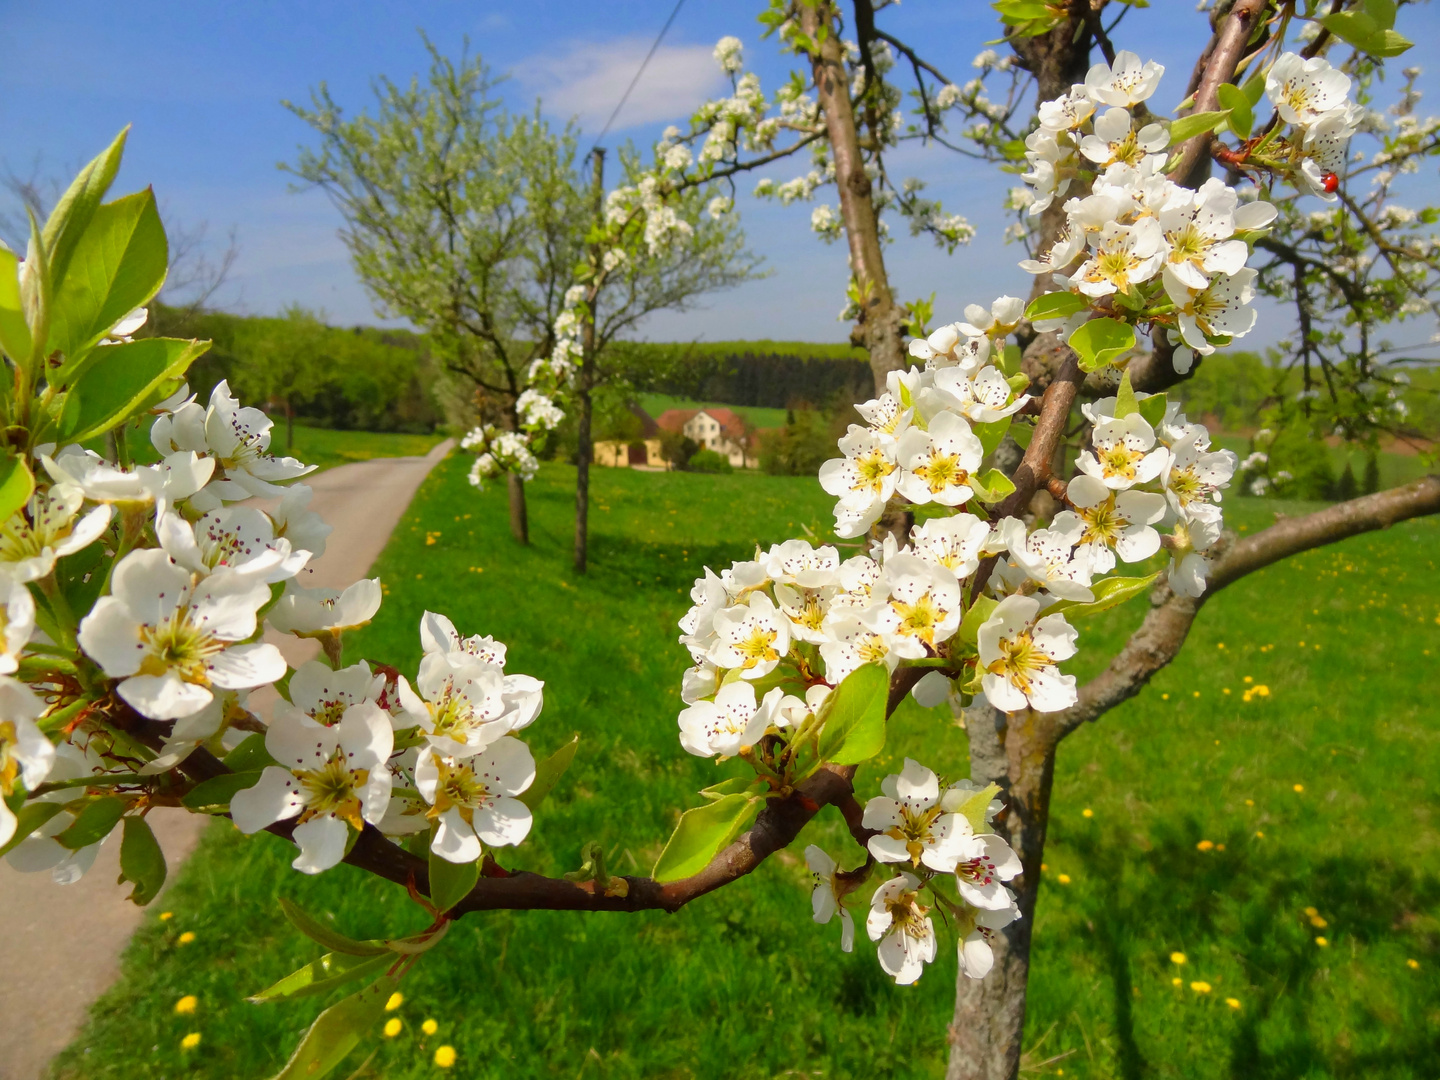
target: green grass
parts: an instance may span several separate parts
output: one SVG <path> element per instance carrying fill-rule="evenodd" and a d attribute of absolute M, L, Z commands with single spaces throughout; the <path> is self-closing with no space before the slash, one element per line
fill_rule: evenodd
<path fill-rule="evenodd" d="M 1440 739 L 1433 693 L 1440 643 L 1439 522 L 1424 520 L 1346 542 L 1267 570 L 1207 605 L 1181 658 L 1136 699 L 1070 738 L 1057 765 L 1051 844 L 1039 905 L 1027 1048 L 1033 1061 L 1066 1055 L 1043 1072 L 1071 1077 L 1435 1077 L 1440 1070 L 1440 884 L 1436 824 Z M 755 874 L 671 916 L 520 912 L 467 917 L 406 981 L 402 1031 L 357 1075 L 402 1080 L 435 1076 L 434 1047 L 453 1044 L 460 1057 L 452 1075 L 468 1077 L 940 1077 L 956 967 L 951 942 L 916 988 L 887 985 L 868 942 L 840 954 L 837 927 L 812 925 L 801 848 L 814 839 L 852 865 L 859 858 L 833 810 Z M 694 574 L 829 520 L 827 499 L 811 479 L 601 470 L 592 474 L 592 575 L 577 579 L 569 565 L 573 470 L 548 464 L 529 489 L 534 546 L 521 550 L 508 539 L 503 488 L 477 494 L 465 484 L 466 459 L 450 458 L 424 484 L 377 567 L 392 595 L 350 652 L 414 667 L 420 653 L 415 624 L 426 606 L 450 613 L 463 631 L 493 633 L 510 644 L 510 668 L 546 679 L 546 709 L 526 736 L 540 754 L 581 731 L 581 752 L 522 848 L 502 853 L 506 865 L 558 872 L 575 869 L 582 844 L 598 839 L 620 872 L 647 872 L 677 813 L 718 770 L 679 751 L 674 724 L 685 653 L 673 640 Z M 219 822 L 157 907 L 125 953 L 122 976 L 56 1066 L 59 1078 L 256 1077 L 272 1074 L 321 1005 L 313 1000 L 259 1007 L 242 998 L 319 953 L 282 922 L 273 897 L 281 892 L 358 937 L 417 930 L 426 920 L 400 890 L 344 866 L 312 880 L 289 870 L 290 848 L 274 837 L 246 839 Z M 909 705 L 896 717 L 883 759 L 861 771 L 862 797 L 908 753 L 953 776 L 965 773 L 966 737 L 943 710 L 929 714 Z M 1138 603 L 1082 625 L 1083 674 L 1096 668 L 1144 613 Z M 1233 522 L 1248 532 L 1301 507 L 1241 498 L 1226 501 Z M 193 1018 L 172 1014 L 183 993 L 200 998 Z M 177 1047 L 186 1031 L 202 1033 L 201 1049 L 186 1055 Z M 419 1033 L 427 1016 L 440 1024 L 434 1038 Z M 1328 925 L 1309 925 L 1310 905 Z"/>
<path fill-rule="evenodd" d="M 1423 458 L 1416 454 L 1404 454 L 1381 452 L 1376 455 L 1381 489 L 1402 485 L 1418 479 L 1429 473 Z M 1344 446 L 1328 446 L 1332 465 L 1337 478 L 1348 461 L 1357 480 L 1363 479 L 1366 462 L 1365 452 Z M 1245 436 L 1219 435 L 1213 439 L 1216 446 L 1234 451 L 1243 460 L 1251 451 L 1251 440 Z"/>
<path fill-rule="evenodd" d="M 317 465 L 320 471 L 339 465 L 381 457 L 422 456 L 446 437 L 441 433 L 429 435 L 387 432 L 368 432 L 311 427 L 298 423 L 294 427 L 293 448 L 287 448 L 285 423 L 282 417 L 272 430 L 271 452 L 279 456 L 293 456 L 306 463 Z M 127 439 L 132 459 L 139 463 L 153 463 L 160 457 L 149 441 L 150 423 L 127 429 Z"/>
<path fill-rule="evenodd" d="M 653 417 L 657 417 L 667 409 L 696 409 L 714 407 L 725 408 L 748 420 L 758 429 L 783 427 L 786 421 L 786 409 L 752 406 L 729 405 L 715 402 L 703 402 L 656 393 L 640 395 L 640 405 Z"/>

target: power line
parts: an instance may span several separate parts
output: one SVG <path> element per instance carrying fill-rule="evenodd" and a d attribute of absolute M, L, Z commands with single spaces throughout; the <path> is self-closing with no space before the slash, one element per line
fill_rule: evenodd
<path fill-rule="evenodd" d="M 590 153 L 594 152 L 607 133 L 634 89 L 684 4 L 685 0 L 677 0 L 676 4 L 659 32 L 642 63 L 591 148 Z"/>

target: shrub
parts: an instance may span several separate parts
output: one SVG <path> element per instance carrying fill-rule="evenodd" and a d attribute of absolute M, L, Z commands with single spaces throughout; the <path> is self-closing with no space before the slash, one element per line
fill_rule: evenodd
<path fill-rule="evenodd" d="M 704 473 L 730 473 L 734 470 L 727 457 L 713 450 L 707 449 L 701 449 L 690 457 L 688 464 L 689 471 Z"/>

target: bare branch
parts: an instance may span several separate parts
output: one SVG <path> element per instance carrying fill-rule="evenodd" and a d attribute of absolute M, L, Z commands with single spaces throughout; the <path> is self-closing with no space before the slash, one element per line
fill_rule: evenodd
<path fill-rule="evenodd" d="M 1219 590 L 1253 572 L 1301 552 L 1417 517 L 1440 513 L 1440 476 L 1428 476 L 1404 486 L 1344 502 L 1302 517 L 1283 519 L 1269 528 L 1230 545 L 1212 566 L 1206 593 L 1197 600 L 1176 595 L 1166 586 L 1158 587 L 1152 596 L 1152 610 L 1106 670 L 1079 690 L 1079 704 L 1054 718 L 1056 740 L 1138 693 L 1154 674 L 1169 664 L 1180 651 L 1196 615 L 1205 601 Z"/>

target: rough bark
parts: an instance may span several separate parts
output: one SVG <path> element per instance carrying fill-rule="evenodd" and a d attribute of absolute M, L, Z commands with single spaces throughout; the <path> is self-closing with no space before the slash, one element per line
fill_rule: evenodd
<path fill-rule="evenodd" d="M 527 506 L 523 480 L 515 473 L 507 473 L 507 486 L 508 490 L 510 527 L 514 538 L 519 543 L 529 545 Z"/>
<path fill-rule="evenodd" d="M 823 114 L 833 157 L 842 221 L 848 244 L 850 267 L 861 297 L 860 313 L 851 339 L 868 350 L 877 394 L 884 392 L 889 371 L 903 369 L 907 364 L 903 338 L 903 312 L 894 299 L 884 261 L 871 179 L 867 176 L 856 114 L 851 100 L 835 6 L 830 0 L 800 6 L 801 25 L 814 40 L 823 26 L 828 32 L 811 59 L 818 103 Z"/>

